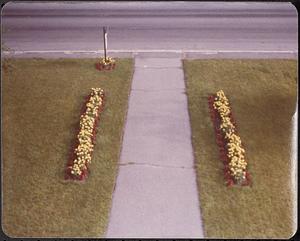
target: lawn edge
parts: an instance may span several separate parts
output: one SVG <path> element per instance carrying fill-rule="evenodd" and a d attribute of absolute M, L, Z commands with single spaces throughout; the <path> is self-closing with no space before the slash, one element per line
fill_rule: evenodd
<path fill-rule="evenodd" d="M 125 107 L 124 106 L 125 112 L 125 113 L 123 117 L 123 125 L 122 130 L 120 134 L 120 146 L 118 154 L 118 161 L 116 167 L 116 174 L 113 185 L 113 190 L 111 196 L 111 201 L 109 207 L 108 221 L 106 224 L 105 231 L 101 237 L 104 238 L 106 238 L 108 228 L 110 219 L 111 219 L 111 212 L 114 194 L 115 192 L 118 175 L 119 175 L 120 159 L 123 147 L 123 142 L 126 124 L 127 123 L 127 119 L 129 106 L 129 101 L 131 93 L 132 88 L 132 83 L 135 70 L 135 59 L 133 58 L 124 58 L 122 59 L 127 59 L 132 61 L 132 67 L 129 79 L 130 81 L 129 89 L 128 94 L 127 103 Z"/>
<path fill-rule="evenodd" d="M 191 135 L 190 137 L 192 146 L 193 158 L 193 167 L 196 178 L 197 193 L 200 212 L 201 216 L 202 224 L 203 235 L 205 239 L 207 236 L 206 230 L 205 228 L 205 224 L 203 221 L 203 215 L 202 217 L 203 210 L 200 203 L 200 189 L 201 191 L 200 185 L 200 181 L 198 177 L 197 166 L 197 160 L 195 152 L 195 148 L 193 138 L 193 131 L 191 119 L 191 115 L 190 102 L 188 92 L 187 83 L 188 79 L 187 77 L 187 73 L 185 70 L 186 62 L 190 60 L 187 59 L 181 59 L 184 76 L 184 82 L 185 92 L 184 92 L 187 98 L 188 115 L 190 127 Z"/>

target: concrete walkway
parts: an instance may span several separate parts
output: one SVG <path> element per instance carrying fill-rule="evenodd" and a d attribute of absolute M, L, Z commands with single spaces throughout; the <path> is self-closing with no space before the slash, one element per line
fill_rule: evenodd
<path fill-rule="evenodd" d="M 111 238 L 202 238 L 203 234 L 195 172 L 187 101 L 182 64 L 180 58 L 148 58 L 136 57 L 135 62 L 135 69 L 129 103 L 118 176 L 114 194 L 110 219 L 106 237 Z"/>

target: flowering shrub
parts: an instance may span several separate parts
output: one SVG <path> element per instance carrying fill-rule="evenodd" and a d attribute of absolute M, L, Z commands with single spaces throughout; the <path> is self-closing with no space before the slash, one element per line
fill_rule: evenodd
<path fill-rule="evenodd" d="M 247 163 L 245 159 L 245 151 L 242 145 L 241 139 L 238 135 L 236 126 L 231 110 L 228 100 L 222 89 L 214 95 L 209 96 L 208 100 L 210 109 L 211 116 L 213 121 L 216 134 L 217 143 L 220 149 L 220 153 L 221 159 L 224 164 L 224 172 L 227 185 L 239 184 L 244 185 L 248 185 L 250 182 L 249 174 L 247 170 Z"/>
<path fill-rule="evenodd" d="M 99 63 L 95 63 L 97 64 L 95 65 L 98 70 L 110 70 L 115 68 L 115 62 L 116 62 L 113 58 L 109 57 L 106 57 L 106 60 L 103 56 L 103 58 L 101 58 Z"/>
<path fill-rule="evenodd" d="M 80 117 L 79 128 L 76 140 L 69 159 L 68 166 L 67 164 L 65 179 L 74 179 L 83 180 L 87 176 L 88 172 L 87 165 L 91 162 L 93 149 L 95 142 L 96 128 L 99 119 L 99 115 L 103 108 L 104 94 L 102 88 L 92 88 L 91 93 L 87 96 L 85 104 L 82 113 Z"/>

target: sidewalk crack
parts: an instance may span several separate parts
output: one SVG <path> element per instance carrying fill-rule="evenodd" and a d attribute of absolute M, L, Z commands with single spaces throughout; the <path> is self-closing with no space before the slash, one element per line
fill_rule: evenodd
<path fill-rule="evenodd" d="M 166 89 L 156 89 L 158 90 L 154 89 L 138 89 L 132 88 L 131 91 L 135 91 L 148 92 L 168 92 L 166 91 L 173 92 L 177 92 L 182 91 L 180 92 L 184 91 L 185 94 L 185 89 L 183 88 Z"/>
<path fill-rule="evenodd" d="M 127 162 L 125 163 L 121 163 L 118 165 L 123 166 L 138 165 L 152 167 L 163 168 L 167 168 L 184 169 L 193 169 L 196 167 L 194 166 L 177 166 L 167 165 L 151 164 L 143 163 L 131 162 Z"/>
<path fill-rule="evenodd" d="M 151 69 L 183 69 L 183 67 L 181 66 L 135 66 L 135 68 Z"/>

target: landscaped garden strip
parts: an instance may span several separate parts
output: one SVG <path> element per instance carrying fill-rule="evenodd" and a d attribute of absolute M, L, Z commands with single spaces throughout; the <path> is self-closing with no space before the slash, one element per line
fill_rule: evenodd
<path fill-rule="evenodd" d="M 233 184 L 248 185 L 250 184 L 250 178 L 249 173 L 247 169 L 247 163 L 245 159 L 245 150 L 242 146 L 241 139 L 237 132 L 236 124 L 233 117 L 229 102 L 222 89 L 215 94 L 209 96 L 208 101 L 210 113 L 214 126 L 216 137 L 216 141 L 219 147 L 220 157 L 224 164 L 224 174 L 227 186 L 232 186 Z"/>
<path fill-rule="evenodd" d="M 12 237 L 98 238 L 104 236 L 107 228 L 111 206 L 112 197 L 118 170 L 118 164 L 120 153 L 133 71 L 133 59 L 117 59 L 118 67 L 112 71 L 98 71 L 95 67 L 95 58 L 63 59 L 43 59 L 39 58 L 27 59 L 3 59 L 2 86 L 2 146 L 3 150 L 2 169 L 2 227 L 5 234 Z M 89 171 L 88 178 L 83 181 L 75 181 L 65 180 L 65 169 L 70 156 L 70 150 L 74 151 L 76 145 L 72 146 L 72 142 L 76 140 L 79 126 L 80 114 L 84 112 L 85 107 L 84 102 L 92 87 L 101 87 L 105 92 L 105 109 L 101 112 L 92 156 L 92 162 L 88 164 Z"/>
<path fill-rule="evenodd" d="M 205 235 L 207 238 L 228 239 L 234 238 L 239 239 L 251 238 L 258 239 L 289 239 L 296 231 L 297 219 L 295 218 L 297 211 L 297 193 L 295 189 L 296 178 L 292 150 L 292 120 L 295 114 L 297 99 L 297 60 L 277 59 L 203 59 L 199 60 L 184 60 L 184 68 L 191 126 L 191 135 L 194 153 L 200 206 Z M 220 159 L 220 152 L 219 147 L 216 143 L 216 136 L 208 105 L 208 97 L 220 90 L 223 90 L 229 100 L 230 105 L 235 121 L 231 119 L 234 124 L 246 152 L 246 160 L 250 163 L 247 167 L 251 175 L 251 186 L 234 185 L 230 188 L 224 184 L 224 165 Z"/>
<path fill-rule="evenodd" d="M 78 132 L 74 147 L 71 151 L 69 160 L 67 165 L 65 178 L 68 179 L 83 180 L 87 177 L 88 173 L 88 164 L 91 162 L 93 150 L 94 149 L 96 134 L 96 128 L 98 124 L 101 111 L 102 111 L 104 103 L 104 91 L 100 88 L 92 88 L 90 93 L 87 97 L 81 114 Z"/>

